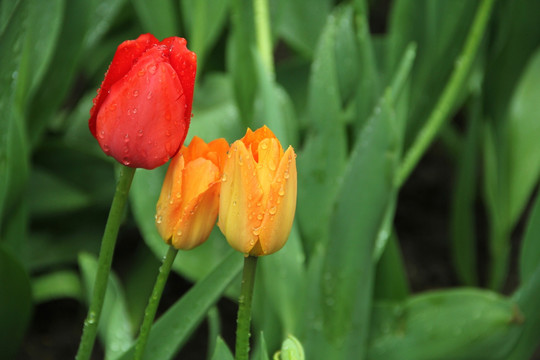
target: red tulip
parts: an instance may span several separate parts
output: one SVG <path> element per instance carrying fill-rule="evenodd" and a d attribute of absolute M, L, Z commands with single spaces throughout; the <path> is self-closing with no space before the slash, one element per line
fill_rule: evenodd
<path fill-rule="evenodd" d="M 194 84 L 196 71 L 196 54 L 187 49 L 185 38 L 169 37 L 160 42 L 152 34 L 145 34 L 134 40 L 128 40 L 119 45 L 97 95 L 93 100 L 94 105 L 90 111 L 89 128 L 104 152 L 123 164 L 130 167 L 152 169 L 164 164 L 180 150 L 186 136 L 190 123 Z"/>

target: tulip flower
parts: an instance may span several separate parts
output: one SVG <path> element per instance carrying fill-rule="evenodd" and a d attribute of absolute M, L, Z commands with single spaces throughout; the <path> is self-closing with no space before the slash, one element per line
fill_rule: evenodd
<path fill-rule="evenodd" d="M 157 205 L 156 224 L 162 238 L 177 249 L 189 250 L 203 243 L 208 237 L 216 222 L 219 204 L 219 195 L 223 165 L 229 148 L 228 143 L 223 139 L 217 139 L 207 144 L 200 138 L 194 137 L 188 147 L 183 146 L 181 151 L 171 160 Z"/>
<path fill-rule="evenodd" d="M 220 205 L 218 225 L 231 246 L 246 255 L 257 256 L 267 255 L 276 252 L 284 246 L 291 229 L 295 212 L 297 192 L 296 156 L 291 146 L 284 152 L 280 142 L 271 131 L 265 126 L 253 132 L 249 129 L 244 137 L 232 144 L 224 167 L 221 186 Z"/>
<path fill-rule="evenodd" d="M 165 163 L 178 152 L 184 141 L 190 123 L 194 84 L 196 71 L 196 54 L 186 49 L 186 39 L 175 37 L 169 37 L 160 42 L 152 34 L 145 34 L 134 40 L 128 40 L 119 45 L 90 111 L 89 128 L 104 152 L 128 167 L 152 169 Z"/>

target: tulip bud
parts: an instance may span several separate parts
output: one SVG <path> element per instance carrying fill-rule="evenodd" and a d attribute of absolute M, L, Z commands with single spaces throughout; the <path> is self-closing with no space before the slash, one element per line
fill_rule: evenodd
<path fill-rule="evenodd" d="M 207 239 L 215 224 L 218 213 L 219 202 L 220 180 L 229 144 L 223 139 L 217 139 L 207 144 L 198 137 L 194 137 L 188 147 L 183 146 L 181 151 L 172 159 L 166 174 L 162 189 L 157 205 L 156 224 L 161 237 L 168 243 L 178 249 L 189 250 L 201 244 Z"/>
<path fill-rule="evenodd" d="M 296 156 L 291 146 L 284 152 L 280 142 L 268 128 L 265 126 L 254 132 L 249 129 L 244 137 L 231 145 L 224 168 L 221 189 L 219 218 L 218 225 L 232 247 L 246 255 L 259 256 L 271 254 L 277 251 L 283 247 L 290 233 L 295 213 L 297 190 Z"/>
<path fill-rule="evenodd" d="M 162 165 L 178 152 L 184 142 L 190 123 L 194 84 L 196 71 L 196 54 L 186 49 L 186 39 L 175 37 L 169 37 L 160 42 L 152 34 L 145 34 L 134 40 L 128 40 L 119 45 L 90 111 L 89 128 L 104 152 L 123 164 L 130 167 L 151 169 Z"/>

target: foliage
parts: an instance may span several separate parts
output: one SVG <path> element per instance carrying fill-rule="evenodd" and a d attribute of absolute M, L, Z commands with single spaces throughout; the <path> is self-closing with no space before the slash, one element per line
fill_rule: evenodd
<path fill-rule="evenodd" d="M 7 357 L 21 352 L 35 306 L 68 297 L 86 306 L 100 240 L 115 181 L 113 161 L 101 152 L 87 125 L 92 100 L 118 43 L 150 31 L 160 39 L 176 35 L 185 37 L 199 59 L 192 120 L 187 142 L 196 135 L 208 142 L 221 136 L 231 142 L 265 123 L 285 146 L 292 143 L 298 156 L 298 202 L 295 225 L 286 246 L 278 253 L 260 259 L 255 288 L 253 359 L 271 359 L 279 349 L 284 359 L 291 344 L 303 347 L 306 359 L 529 359 L 539 345 L 540 311 L 536 305 L 540 292 L 540 197 L 537 193 L 540 171 L 540 29 L 537 25 L 540 2 L 521 0 L 488 0 L 395 0 L 391 2 L 312 0 L 269 1 L 269 40 L 274 56 L 270 66 L 256 36 L 261 16 L 247 0 L 133 0 L 14 0 L 0 2 L 0 280 L 0 346 Z M 451 161 L 453 178 L 448 225 L 453 268 L 460 283 L 455 288 L 412 292 L 399 241 L 401 229 L 394 224 L 395 209 L 402 204 L 399 195 L 417 162 L 411 154 L 423 155 L 434 140 Z M 166 167 L 151 171 L 137 170 L 130 195 L 130 209 L 125 216 L 123 236 L 140 233 L 145 245 L 135 237 L 126 240 L 134 250 L 120 265 L 116 260 L 100 329 L 100 339 L 107 359 L 128 359 L 158 264 L 166 249 L 155 228 L 154 213 Z M 216 228 L 207 242 L 195 250 L 180 253 L 172 269 L 194 284 L 154 323 L 147 349 L 160 359 L 173 359 L 204 319 L 220 323 L 213 306 L 222 298 L 237 297 L 242 256 L 233 254 Z M 218 324 L 208 342 L 208 359 L 233 359 Z M 488 259 L 479 249 L 487 232 Z M 370 28 L 381 23 L 386 29 L 375 34 Z M 508 281 L 508 273 L 517 272 L 517 281 Z"/>

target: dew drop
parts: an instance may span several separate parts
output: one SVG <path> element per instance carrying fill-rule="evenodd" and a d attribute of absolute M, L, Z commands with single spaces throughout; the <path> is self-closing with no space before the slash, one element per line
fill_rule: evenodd
<path fill-rule="evenodd" d="M 253 228 L 253 232 L 252 230 L 253 235 L 258 236 L 260 235 L 261 227 L 256 227 L 258 228 Z M 252 240 L 250 243 L 253 242 Z"/>
<path fill-rule="evenodd" d="M 221 178 L 222 183 L 223 182 L 226 182 L 227 180 L 227 175 L 225 174 L 223 174 Z"/>
<path fill-rule="evenodd" d="M 162 216 L 158 216 L 156 220 L 157 225 L 158 224 L 161 224 L 163 219 L 162 220 Z"/>
<path fill-rule="evenodd" d="M 285 172 L 283 176 L 286 180 L 287 179 L 289 178 L 289 172 Z"/>
<path fill-rule="evenodd" d="M 264 219 L 263 218 L 263 216 L 264 215 L 261 214 L 257 215 L 257 219 L 260 220 Z"/>
<path fill-rule="evenodd" d="M 176 198 L 181 198 L 181 194 L 182 193 L 178 192 L 175 194 Z"/>
<path fill-rule="evenodd" d="M 104 139 L 105 133 L 104 129 L 103 131 L 102 129 L 99 133 L 99 137 L 100 139 Z"/>
<path fill-rule="evenodd" d="M 137 112 L 137 108 L 134 108 L 132 111 L 133 114 L 136 114 Z"/>
<path fill-rule="evenodd" d="M 264 144 L 261 144 L 261 148 L 264 150 L 265 150 L 269 147 L 268 146 L 266 143 L 262 143 Z"/>
<path fill-rule="evenodd" d="M 122 163 L 127 166 L 129 166 L 131 164 L 131 160 L 127 157 L 125 157 L 122 159 Z"/>
<path fill-rule="evenodd" d="M 117 109 L 117 105 L 116 103 L 112 103 L 111 105 L 110 103 L 108 110 L 111 111 L 111 112 L 116 110 Z"/>
<path fill-rule="evenodd" d="M 139 77 L 143 77 L 146 73 L 147 72 L 143 69 L 142 69 L 138 71 L 138 75 Z"/>
<path fill-rule="evenodd" d="M 278 192 L 279 197 L 280 196 L 284 196 L 285 194 L 284 188 L 282 187 L 281 187 Z"/>
<path fill-rule="evenodd" d="M 137 90 L 133 90 L 132 94 L 134 98 L 135 97 L 138 97 L 139 93 L 139 91 Z"/>
<path fill-rule="evenodd" d="M 274 206 L 269 209 L 269 213 L 272 215 L 275 215 L 277 211 L 277 208 Z"/>
<path fill-rule="evenodd" d="M 140 137 L 144 136 L 143 135 L 143 131 L 144 130 L 140 129 L 137 131 L 137 135 Z"/>
<path fill-rule="evenodd" d="M 178 230 L 176 234 L 179 238 L 180 237 L 182 236 L 182 231 L 180 230 Z"/>
<path fill-rule="evenodd" d="M 146 97 L 149 101 L 152 97 L 152 91 L 149 91 Z"/>
<path fill-rule="evenodd" d="M 130 142 L 129 141 L 129 134 L 125 134 L 124 141 L 126 143 Z"/>

